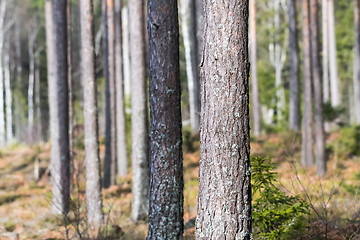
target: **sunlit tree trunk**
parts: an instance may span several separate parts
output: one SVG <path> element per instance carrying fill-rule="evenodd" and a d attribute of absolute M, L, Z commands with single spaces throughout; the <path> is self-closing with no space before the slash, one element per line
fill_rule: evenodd
<path fill-rule="evenodd" d="M 126 97 L 130 96 L 131 92 L 130 73 L 130 63 L 129 36 L 129 26 L 128 21 L 129 15 L 128 8 L 127 6 L 122 9 L 122 41 L 123 59 L 123 63 L 124 83 L 124 89 L 125 97 Z"/>
<path fill-rule="evenodd" d="M 53 188 L 52 197 L 53 211 L 60 214 L 65 214 L 69 211 L 70 197 L 70 170 L 69 147 L 69 135 L 68 129 L 69 125 L 68 90 L 68 73 L 67 50 L 67 26 L 66 1 L 60 0 L 54 0 L 54 5 L 53 7 L 54 11 L 55 49 L 56 68 L 55 72 L 56 80 L 55 86 L 57 98 L 56 97 L 57 112 L 56 116 L 57 134 L 58 137 L 53 144 L 58 145 L 59 153 L 59 157 L 56 162 L 53 162 L 51 175 L 52 177 Z"/>
<path fill-rule="evenodd" d="M 28 95 L 28 140 L 31 144 L 34 140 L 34 133 L 35 135 L 34 128 L 34 97 L 35 75 L 35 47 L 38 29 L 31 29 L 31 31 L 29 37 L 29 43 L 28 47 L 29 55 L 29 74 Z M 35 23 L 33 28 L 36 28 Z"/>
<path fill-rule="evenodd" d="M 311 59 L 310 31 L 310 21 L 309 0 L 302 0 L 302 26 L 303 48 L 303 76 L 304 80 L 303 97 L 304 105 L 303 103 L 304 111 L 303 109 L 302 132 L 302 165 L 305 167 L 309 167 L 314 163 L 313 154 L 312 124 L 312 87 L 311 64 L 312 64 Z"/>
<path fill-rule="evenodd" d="M 5 35 L 4 28 L 4 23 L 6 8 L 7 1 L 5 0 L 0 2 L 0 11 L 0 146 L 4 145 L 6 140 L 5 121 L 5 116 L 4 95 L 4 90 L 3 65 L 4 67 L 2 57 L 4 45 L 4 33 Z"/>
<path fill-rule="evenodd" d="M 323 70 L 322 68 L 323 76 L 323 100 L 326 104 L 330 99 L 329 82 L 329 35 L 328 28 L 329 30 L 328 23 L 329 25 L 328 12 L 328 0 L 322 0 L 322 64 Z"/>
<path fill-rule="evenodd" d="M 12 108 L 12 99 L 11 84 L 10 67 L 9 48 L 8 48 L 5 54 L 4 59 L 4 68 L 5 92 L 6 118 L 6 140 L 7 144 L 11 144 L 13 141 L 13 135 Z"/>
<path fill-rule="evenodd" d="M 115 65 L 116 73 L 116 124 L 117 136 L 116 140 L 117 146 L 117 176 L 124 177 L 128 173 L 127 154 L 126 131 L 125 105 L 124 86 L 123 62 L 122 39 L 122 6 L 121 1 L 115 1 L 115 53 L 116 67 Z"/>
<path fill-rule="evenodd" d="M 184 229 L 183 216 L 183 186 L 182 138 L 181 123 L 182 119 L 181 114 L 181 96 L 180 79 L 179 56 L 179 32 L 177 0 L 149 0 L 148 5 L 149 27 L 149 54 L 150 62 L 149 66 L 150 78 L 149 94 L 150 112 L 150 140 L 151 144 L 150 175 L 150 192 L 149 223 L 148 240 L 153 239 L 182 239 Z M 163 23 L 160 28 L 156 24 Z"/>
<path fill-rule="evenodd" d="M 98 123 L 97 94 L 97 86 L 95 76 L 95 58 L 94 45 L 93 0 L 81 0 L 80 3 L 81 25 L 81 60 L 82 58 L 81 64 L 82 80 L 84 84 L 84 135 L 86 170 L 86 183 L 87 211 L 88 223 L 97 230 L 101 225 L 103 220 L 102 203 L 101 185 L 100 168 Z"/>
<path fill-rule="evenodd" d="M 35 55 L 35 101 L 35 109 L 36 129 L 36 139 L 38 142 L 42 140 L 42 119 L 41 115 L 40 88 L 40 59 L 39 55 L 40 53 L 38 50 Z"/>
<path fill-rule="evenodd" d="M 256 27 L 256 7 L 255 0 L 250 0 L 250 24 L 249 22 L 250 28 L 250 42 L 251 64 L 251 74 L 252 100 L 252 105 L 253 119 L 252 118 L 254 133 L 255 137 L 260 135 L 260 110 L 259 93 L 258 86 L 257 63 L 257 50 Z"/>
<path fill-rule="evenodd" d="M 200 137 L 201 141 L 199 187 L 196 226 L 196 239 L 244 239 L 248 240 L 252 238 L 251 229 L 251 187 L 250 180 L 251 176 L 250 155 L 249 102 L 249 82 L 250 60 L 248 54 L 248 18 L 249 8 L 248 1 L 230 0 L 226 1 L 207 1 L 205 5 L 204 61 L 201 66 L 202 89 L 201 130 Z"/>
<path fill-rule="evenodd" d="M 331 99 L 331 103 L 333 107 L 340 105 L 340 88 L 338 76 L 337 63 L 336 45 L 335 28 L 335 17 L 334 0 L 328 0 L 328 21 L 329 19 L 328 26 L 329 48 L 329 59 L 330 79 Z"/>
<path fill-rule="evenodd" d="M 146 218 L 148 212 L 149 186 L 148 132 L 148 116 L 147 107 L 146 84 L 145 44 L 144 21 L 144 0 L 129 0 L 129 25 L 130 37 L 131 67 L 131 82 L 132 128 L 132 176 L 133 180 L 132 191 L 132 219 L 135 221 Z"/>

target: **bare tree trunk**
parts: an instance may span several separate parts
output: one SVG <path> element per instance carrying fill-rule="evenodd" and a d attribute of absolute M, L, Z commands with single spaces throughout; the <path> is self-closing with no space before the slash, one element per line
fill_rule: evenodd
<path fill-rule="evenodd" d="M 41 53 L 37 51 L 35 57 L 35 102 L 36 126 L 36 141 L 40 142 L 42 139 L 42 119 L 41 114 L 40 95 L 40 62 L 39 53 Z"/>
<path fill-rule="evenodd" d="M 302 124 L 302 165 L 305 167 L 309 167 L 314 163 L 313 154 L 312 124 L 312 95 L 311 64 L 312 66 L 311 58 L 310 31 L 309 0 L 302 0 L 302 24 L 303 46 L 303 62 L 304 92 L 303 96 L 304 104 L 303 117 Z"/>
<path fill-rule="evenodd" d="M 67 50 L 67 26 L 66 1 L 60 0 L 54 0 L 54 21 L 55 43 L 56 75 L 56 79 L 57 111 L 56 119 L 57 127 L 57 134 L 58 138 L 54 144 L 58 145 L 59 153 L 59 157 L 57 162 L 53 162 L 52 170 L 53 186 L 52 202 L 54 211 L 61 214 L 65 214 L 69 211 L 70 195 L 70 170 L 69 147 L 69 134 L 68 130 L 69 124 L 68 91 L 68 73 Z"/>
<path fill-rule="evenodd" d="M 150 138 L 151 142 L 150 179 L 150 196 L 148 240 L 153 239 L 182 239 L 184 229 L 183 216 L 183 189 L 184 185 L 183 178 L 183 174 L 181 116 L 181 95 L 180 80 L 179 57 L 179 32 L 177 0 L 169 0 L 165 2 L 162 0 L 148 0 L 149 29 L 150 84 L 149 88 L 150 94 L 149 98 L 150 106 Z M 163 23 L 159 29 L 157 23 Z"/>
<path fill-rule="evenodd" d="M 249 107 L 249 77 L 250 65 L 248 53 L 248 18 L 249 8 L 248 1 L 229 0 L 227 1 L 206 1 L 204 10 L 205 14 L 204 57 L 201 65 L 202 89 L 201 130 L 200 136 L 201 140 L 199 187 L 196 226 L 196 239 L 251 239 L 251 185 Z"/>
<path fill-rule="evenodd" d="M 6 140 L 7 144 L 12 144 L 13 142 L 13 132 L 12 123 L 13 125 L 12 118 L 12 100 L 11 83 L 10 68 L 9 49 L 9 45 L 8 48 L 5 54 L 4 61 L 4 70 L 5 90 L 5 96 L 6 102 L 5 100 L 6 106 Z"/>
<path fill-rule="evenodd" d="M 29 55 L 29 74 L 28 95 L 28 142 L 31 143 L 34 141 L 34 133 L 35 135 L 34 128 L 34 97 L 35 75 L 35 46 L 37 35 L 38 30 L 36 29 L 31 29 L 31 31 L 29 37 L 29 43 L 28 47 Z M 36 28 L 36 23 L 34 23 L 34 28 Z"/>
<path fill-rule="evenodd" d="M 132 122 L 132 169 L 133 173 L 132 198 L 132 219 L 135 221 L 146 218 L 148 212 L 149 186 L 148 132 L 148 114 L 147 109 L 145 57 L 145 44 L 144 21 L 144 0 L 131 0 L 129 3 L 129 28 L 130 32 L 131 70 L 131 84 Z"/>
<path fill-rule="evenodd" d="M 329 49 L 329 55 L 330 73 L 330 77 L 331 99 L 331 103 L 333 107 L 340 105 L 340 99 L 339 84 L 337 66 L 336 42 L 335 31 L 335 19 L 334 4 L 334 0 L 328 0 L 328 16 L 327 14 L 329 21 L 328 25 Z"/>
<path fill-rule="evenodd" d="M 81 25 L 81 38 L 82 42 L 81 46 L 81 62 L 82 80 L 84 84 L 84 129 L 85 137 L 84 141 L 85 147 L 86 175 L 86 185 L 87 207 L 88 223 L 96 229 L 100 227 L 103 221 L 102 202 L 101 186 L 100 165 L 98 133 L 98 120 L 97 97 L 97 88 L 95 76 L 94 34 L 93 11 L 93 0 L 82 0 L 80 3 Z"/>
<path fill-rule="evenodd" d="M 115 0 L 115 5 L 115 56 L 116 92 L 116 127 L 117 159 L 117 176 L 124 177 L 128 172 L 127 155 L 126 132 L 125 104 L 124 89 L 123 59 L 122 42 L 122 17 L 121 13 L 122 5 L 121 1 Z"/>
<path fill-rule="evenodd" d="M 297 16 L 296 0 L 289 0 L 289 4 L 288 8 L 289 12 L 289 30 L 290 60 L 290 93 L 289 116 L 289 121 L 290 129 L 297 131 L 301 130 L 300 129 L 300 99 L 299 76 L 299 61 L 298 50 L 299 52 L 298 43 Z"/>
<path fill-rule="evenodd" d="M 329 40 L 328 31 L 329 27 L 328 26 L 329 22 L 328 15 L 328 0 L 322 0 L 322 62 L 323 60 L 322 64 L 323 70 L 322 68 L 323 74 L 323 100 L 326 104 L 330 99 L 329 82 L 329 43 L 328 45 Z"/>
<path fill-rule="evenodd" d="M 250 0 L 250 42 L 251 64 L 251 76 L 252 98 L 253 124 L 254 130 L 254 134 L 257 138 L 260 134 L 260 120 L 261 122 L 260 114 L 260 110 L 259 93 L 258 86 L 257 63 L 257 50 L 256 27 L 256 5 L 255 0 Z"/>
<path fill-rule="evenodd" d="M 124 82 L 124 89 L 125 97 L 126 97 L 130 96 L 131 92 L 131 82 L 130 77 L 131 79 L 130 68 L 130 64 L 129 35 L 129 23 L 128 25 L 129 19 L 129 15 L 128 8 L 127 6 L 122 9 L 122 42 L 123 58 L 123 62 Z"/>
<path fill-rule="evenodd" d="M 73 101 L 72 80 L 72 71 L 71 42 L 71 0 L 67 0 L 67 7 L 66 11 L 67 17 L 67 36 L 68 34 L 67 41 L 67 51 L 68 71 L 68 95 L 69 115 L 69 148 L 71 167 L 71 171 L 73 171 Z"/>
<path fill-rule="evenodd" d="M 199 62 L 202 58 L 203 48 L 204 47 L 203 45 L 204 21 L 204 8 L 203 6 L 204 0 L 195 0 L 196 2 L 196 24 L 197 34 L 196 32 L 198 44 L 198 58 Z"/>
<path fill-rule="evenodd" d="M 15 38 L 15 47 L 16 67 L 16 82 L 15 82 L 18 87 L 22 81 L 22 76 L 21 55 L 21 49 L 20 28 L 20 15 L 19 10 L 16 11 L 15 26 L 15 34 L 14 32 Z M 20 108 L 20 102 L 18 98 L 14 98 L 14 112 L 15 120 L 14 118 L 15 132 L 15 136 L 17 141 L 20 142 L 21 140 L 21 125 L 20 116 L 19 116 L 21 111 Z"/>
<path fill-rule="evenodd" d="M 360 125 L 360 69 L 359 65 L 360 59 L 360 22 L 359 11 L 360 5 L 359 0 L 354 0 L 354 15 L 355 35 L 355 57 L 354 78 L 354 98 L 355 102 L 354 106 L 355 106 L 356 123 Z"/>
<path fill-rule="evenodd" d="M 321 176 L 326 173 L 326 167 L 325 144 L 324 126 L 323 117 L 323 109 L 322 86 L 322 82 L 320 70 L 319 42 L 318 35 L 319 30 L 318 25 L 318 0 L 310 0 L 310 20 L 311 54 L 311 61 L 314 91 L 315 109 L 315 123 L 316 129 L 315 133 L 316 149 L 316 154 L 317 174 Z"/>
<path fill-rule="evenodd" d="M 2 146 L 5 144 L 6 140 L 5 119 L 4 95 L 4 90 L 3 69 L 3 64 L 2 57 L 4 46 L 4 33 L 5 35 L 4 28 L 4 22 L 6 10 L 6 7 L 7 1 L 5 0 L 0 3 L 0 56 L 0 146 Z"/>
<path fill-rule="evenodd" d="M 185 50 L 186 68 L 188 84 L 189 96 L 190 116 L 191 127 L 194 133 L 199 131 L 200 117 L 199 113 L 200 111 L 199 83 L 198 79 L 197 60 L 196 32 L 196 26 L 190 25 L 193 21 L 192 20 L 191 7 L 193 0 L 181 0 L 180 4 L 181 6 L 181 12 L 182 28 Z"/>

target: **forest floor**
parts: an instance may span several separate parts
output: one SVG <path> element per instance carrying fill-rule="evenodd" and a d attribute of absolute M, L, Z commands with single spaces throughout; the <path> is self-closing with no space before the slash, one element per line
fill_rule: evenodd
<path fill-rule="evenodd" d="M 51 190 L 50 179 L 47 173 L 50 156 L 50 144 L 45 144 L 30 146 L 14 146 L 0 150 L 0 239 L 66 239 L 66 231 L 70 239 L 78 239 L 80 233 L 84 240 L 95 234 L 87 230 L 85 212 L 85 186 L 83 156 L 84 152 L 80 149 L 75 149 L 74 166 L 74 184 L 71 211 L 67 219 L 60 217 L 54 217 L 49 210 L 51 198 Z M 328 173 L 323 177 L 316 177 L 316 167 L 306 169 L 300 168 L 301 150 L 299 135 L 292 133 L 280 133 L 267 135 L 252 141 L 251 149 L 252 155 L 269 156 L 276 164 L 278 175 L 279 185 L 283 191 L 290 195 L 299 194 L 310 204 L 311 213 L 308 219 L 308 229 L 300 239 L 360 239 L 360 206 L 358 192 L 360 184 L 360 158 L 337 152 L 337 147 L 329 152 Z M 118 184 L 103 191 L 104 206 L 106 227 L 102 230 L 101 235 L 111 236 L 105 239 L 145 239 L 147 232 L 147 225 L 144 221 L 136 224 L 130 220 L 131 202 L 131 174 L 126 177 L 118 180 Z M 184 205 L 185 239 L 194 239 L 194 225 L 196 214 L 196 199 L 198 188 L 199 144 L 197 136 L 187 135 L 184 144 Z M 328 146 L 333 146 L 341 137 L 339 133 L 332 133 L 327 138 Z M 39 180 L 35 181 L 34 167 L 38 163 L 40 170 L 40 174 L 45 172 Z M 101 146 L 101 156 L 105 148 Z"/>

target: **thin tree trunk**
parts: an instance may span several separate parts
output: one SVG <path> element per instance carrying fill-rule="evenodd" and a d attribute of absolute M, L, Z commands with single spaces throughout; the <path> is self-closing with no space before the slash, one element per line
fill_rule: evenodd
<path fill-rule="evenodd" d="M 6 140 L 7 144 L 12 144 L 13 140 L 12 115 L 12 99 L 11 84 L 10 67 L 9 50 L 9 46 L 5 54 L 4 61 L 4 69 L 5 89 L 5 96 L 6 102 L 5 100 L 6 106 Z"/>
<path fill-rule="evenodd" d="M 227 1 L 206 1 L 204 10 L 205 14 L 204 57 L 201 67 L 202 87 L 201 131 L 200 135 L 201 141 L 199 188 L 196 225 L 196 239 L 251 239 L 251 186 L 249 108 L 249 77 L 250 65 L 248 53 L 248 18 L 249 8 L 248 1 L 229 0 Z"/>
<path fill-rule="evenodd" d="M 260 134 L 260 120 L 261 122 L 260 113 L 260 109 L 259 94 L 258 85 L 257 62 L 257 50 L 256 27 L 256 5 L 255 0 L 250 0 L 250 36 L 250 42 L 251 64 L 251 76 L 252 98 L 252 102 L 253 120 L 252 118 L 254 131 L 253 130 L 254 136 L 258 137 Z"/>
<path fill-rule="evenodd" d="M 191 127 L 193 132 L 199 132 L 200 116 L 199 114 L 200 110 L 200 105 L 198 77 L 197 62 L 197 58 L 196 35 L 196 25 L 191 25 L 192 21 L 191 7 L 193 0 L 181 0 L 180 4 L 181 6 L 181 12 L 182 28 L 185 50 L 186 68 L 188 84 L 189 96 L 190 113 L 190 117 Z"/>
<path fill-rule="evenodd" d="M 329 55 L 330 73 L 330 77 L 331 99 L 331 103 L 333 107 L 340 105 L 340 99 L 339 84 L 337 66 L 336 42 L 335 31 L 335 19 L 334 4 L 334 0 L 328 0 L 328 16 L 329 22 L 328 26 L 329 48 Z"/>
<path fill-rule="evenodd" d="M 6 8 L 7 1 L 5 0 L 0 3 L 0 56 L 0 146 L 2 146 L 5 144 L 6 140 L 5 120 L 5 116 L 4 95 L 4 88 L 3 69 L 3 62 L 2 57 L 4 45 L 4 33 L 5 35 L 4 28 L 4 23 Z"/>
<path fill-rule="evenodd" d="M 148 0 L 149 29 L 150 84 L 149 88 L 150 94 L 149 98 L 150 106 L 150 138 L 151 142 L 150 179 L 150 196 L 148 240 L 153 239 L 181 239 L 184 231 L 183 214 L 183 186 L 184 188 L 183 176 L 181 116 L 181 95 L 180 80 L 179 57 L 179 32 L 177 0 L 169 0 L 165 2 L 162 0 Z M 163 23 L 160 28 L 156 24 Z"/>
<path fill-rule="evenodd" d="M 354 107 L 355 105 L 356 123 L 360 125 L 360 69 L 359 65 L 360 59 L 360 22 L 359 11 L 360 5 L 359 0 L 354 0 L 354 15 L 355 35 L 355 64 L 356 62 L 354 69 L 354 98 L 355 102 Z"/>
<path fill-rule="evenodd" d="M 148 212 L 149 186 L 149 170 L 148 147 L 148 116 L 147 107 L 146 84 L 145 44 L 144 21 L 144 0 L 131 0 L 129 3 L 129 28 L 130 32 L 131 70 L 131 96 L 132 114 L 131 118 L 132 124 L 132 169 L 133 173 L 132 198 L 132 218 L 135 222 L 146 218 Z"/>
<path fill-rule="evenodd" d="M 130 96 L 131 92 L 131 82 L 130 77 L 131 79 L 130 68 L 130 64 L 129 37 L 129 26 L 128 22 L 129 18 L 128 8 L 127 6 L 122 9 L 122 42 L 123 58 L 123 62 L 124 82 L 124 89 L 125 97 L 126 97 Z"/>
<path fill-rule="evenodd" d="M 15 26 L 15 46 L 16 66 L 16 87 L 18 87 L 22 81 L 22 74 L 21 53 L 21 49 L 20 28 L 20 17 L 19 10 L 16 11 Z M 20 102 L 18 98 L 14 98 L 14 102 L 15 130 L 15 136 L 18 142 L 22 141 L 21 140 L 21 130 L 20 111 L 21 113 L 20 106 Z"/>
<path fill-rule="evenodd" d="M 67 0 L 67 7 L 66 11 L 67 17 L 67 36 L 68 34 L 67 41 L 67 51 L 68 71 L 68 95 L 69 115 L 69 145 L 70 153 L 71 171 L 73 171 L 73 101 L 72 80 L 72 71 L 71 42 L 71 0 Z"/>
<path fill-rule="evenodd" d="M 328 0 L 322 0 L 322 62 L 323 60 L 322 64 L 323 70 L 322 68 L 323 74 L 323 100 L 326 104 L 330 99 L 329 82 L 329 43 L 328 45 L 329 40 L 328 31 L 329 27 L 328 26 L 329 22 L 328 17 Z"/>
<path fill-rule="evenodd" d="M 80 3 L 81 25 L 81 38 L 82 42 L 81 46 L 81 64 L 82 80 L 84 84 L 84 135 L 86 170 L 86 183 L 87 211 L 88 223 L 96 229 L 100 227 L 103 221 L 102 202 L 101 185 L 100 166 L 98 132 L 98 120 L 97 97 L 97 88 L 95 76 L 95 63 L 94 40 L 93 11 L 93 0 L 82 0 Z"/>
<path fill-rule="evenodd" d="M 122 18 L 121 13 L 122 5 L 121 1 L 116 0 L 115 3 L 115 54 L 116 86 L 116 125 L 117 135 L 116 139 L 117 147 L 117 176 L 124 177 L 128 172 L 127 155 L 126 132 L 125 104 L 124 91 L 123 57 L 122 44 Z"/>
<path fill-rule="evenodd" d="M 316 152 L 316 156 L 317 174 L 321 176 L 326 173 L 326 167 L 325 144 L 324 126 L 323 117 L 323 109 L 322 86 L 322 82 L 320 70 L 319 42 L 318 35 L 319 30 L 318 25 L 318 0 L 310 0 L 310 20 L 311 54 L 311 61 L 314 91 L 315 112 L 315 130 Z"/>
<path fill-rule="evenodd" d="M 54 144 L 58 145 L 59 150 L 59 157 L 57 162 L 53 162 L 52 176 L 53 180 L 53 192 L 52 196 L 53 210 L 58 213 L 65 214 L 69 211 L 70 195 L 70 170 L 69 147 L 69 134 L 68 130 L 69 124 L 68 91 L 68 73 L 67 50 L 67 26 L 66 1 L 60 0 L 54 0 L 54 26 L 55 37 L 56 81 L 55 85 L 56 89 L 57 101 L 57 113 L 56 118 L 58 139 Z"/>
<path fill-rule="evenodd" d="M 302 0 L 302 24 L 303 46 L 303 62 L 304 92 L 303 96 L 304 104 L 303 117 L 302 124 L 302 165 L 305 167 L 309 167 L 314 163 L 313 154 L 312 124 L 312 96 L 311 63 L 310 31 L 309 0 Z"/>
<path fill-rule="evenodd" d="M 41 53 L 37 51 L 35 57 L 35 105 L 36 111 L 35 109 L 36 119 L 36 139 L 39 143 L 42 139 L 42 126 L 40 98 L 40 62 L 39 53 Z"/>
<path fill-rule="evenodd" d="M 34 96 L 35 74 L 35 44 L 37 36 L 37 30 L 32 29 L 32 30 L 29 36 L 29 43 L 28 47 L 29 53 L 29 74 L 28 95 L 28 142 L 31 143 L 34 141 Z"/>
<path fill-rule="evenodd" d="M 195 0 L 196 2 L 196 27 L 197 33 L 196 31 L 198 46 L 198 57 L 199 61 L 201 61 L 203 57 L 203 42 L 204 24 L 204 8 L 203 6 L 204 0 Z"/>
<path fill-rule="evenodd" d="M 289 33 L 290 56 L 290 93 L 289 116 L 289 121 L 290 129 L 297 131 L 301 130 L 300 129 L 300 100 L 299 77 L 299 61 L 298 50 L 299 52 L 298 44 L 297 15 L 296 4 L 296 0 L 289 0 L 289 4 L 288 8 L 289 12 L 289 29 L 290 35 Z"/>

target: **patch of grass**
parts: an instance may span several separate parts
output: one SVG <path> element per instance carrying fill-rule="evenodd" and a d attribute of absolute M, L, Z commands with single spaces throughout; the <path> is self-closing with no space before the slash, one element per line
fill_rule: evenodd
<path fill-rule="evenodd" d="M 5 222 L 3 226 L 4 226 L 5 230 L 8 232 L 13 232 L 15 230 L 16 226 L 13 222 Z"/>
<path fill-rule="evenodd" d="M 8 195 L 0 196 L 0 205 L 6 204 L 14 201 L 17 200 L 17 199 L 22 197 L 22 195 L 16 194 L 10 194 Z"/>

